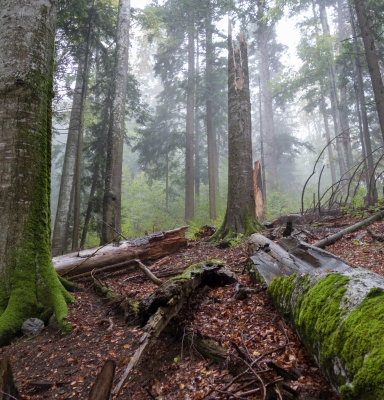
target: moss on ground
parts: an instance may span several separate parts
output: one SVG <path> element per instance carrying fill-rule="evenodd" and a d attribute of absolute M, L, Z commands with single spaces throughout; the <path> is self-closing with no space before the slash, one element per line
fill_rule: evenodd
<path fill-rule="evenodd" d="M 359 306 L 350 313 L 340 306 L 343 297 L 346 291 L 349 278 L 339 274 L 329 274 L 316 282 L 311 283 L 308 275 L 275 278 L 269 288 L 271 295 L 281 312 L 288 317 L 299 333 L 301 339 L 306 347 L 317 360 L 330 379 L 338 383 L 341 399 L 346 400 L 362 399 L 367 400 L 384 399 L 384 292 L 379 289 L 372 289 Z M 343 371 L 338 367 L 343 366 Z"/>

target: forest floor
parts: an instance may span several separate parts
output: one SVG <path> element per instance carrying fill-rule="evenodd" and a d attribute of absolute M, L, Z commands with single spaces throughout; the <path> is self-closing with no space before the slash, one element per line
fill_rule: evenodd
<path fill-rule="evenodd" d="M 227 350 L 227 354 L 238 359 L 242 351 L 249 359 L 256 360 L 253 367 L 257 374 L 229 387 L 233 376 L 225 364 L 216 365 L 203 358 L 190 343 L 187 347 L 182 335 L 162 334 L 156 344 L 133 372 L 118 396 L 112 395 L 112 399 L 225 399 L 229 392 L 243 386 L 242 392 L 251 391 L 249 395 L 230 398 L 262 399 L 262 395 L 256 390 L 255 376 L 262 376 L 264 382 L 271 385 L 283 379 L 274 371 L 280 368 L 288 373 L 289 385 L 300 394 L 300 399 L 325 399 L 330 400 L 338 398 L 289 326 L 282 321 L 265 291 L 250 295 L 246 300 L 235 300 L 233 285 L 201 290 L 184 307 L 172 325 L 182 331 L 186 329 L 199 335 L 208 336 Z M 90 388 L 106 360 L 113 359 L 116 363 L 114 386 L 119 382 L 124 370 L 139 344 L 139 340 L 143 332 L 139 324 L 127 324 L 125 319 L 93 292 L 91 283 L 84 282 L 82 292 L 74 293 L 77 302 L 70 306 L 69 321 L 73 327 L 72 333 L 63 337 L 54 329 L 47 327 L 37 336 L 32 338 L 20 337 L 12 344 L 0 349 L 0 360 L 5 354 L 10 357 L 14 378 L 22 399 L 88 399 Z M 203 241 L 190 241 L 188 246 L 167 257 L 161 268 L 171 270 L 214 258 L 223 260 L 225 267 L 235 272 L 239 281 L 246 286 L 253 286 L 248 276 L 242 273 L 245 269 L 248 256 L 245 243 L 230 248 L 220 249 Z M 365 229 L 346 236 L 326 249 L 341 257 L 352 266 L 361 266 L 384 276 L 384 243 L 374 241 Z M 139 301 L 156 289 L 155 285 L 148 281 L 142 273 L 138 271 L 133 274 L 106 274 L 99 278 L 117 292 Z M 311 232 L 310 242 L 320 238 L 329 230 L 347 226 L 357 221 L 352 218 L 344 217 L 325 222 L 313 221 L 305 228 Z M 377 234 L 384 234 L 384 220 L 369 226 Z"/>

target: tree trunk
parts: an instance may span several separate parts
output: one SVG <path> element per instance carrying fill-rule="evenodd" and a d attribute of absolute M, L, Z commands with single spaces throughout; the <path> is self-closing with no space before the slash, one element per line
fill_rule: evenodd
<path fill-rule="evenodd" d="M 89 249 L 80 253 L 73 253 L 53 258 L 54 267 L 57 273 L 62 276 L 72 276 L 85 273 L 94 269 L 103 268 L 107 266 L 113 266 L 120 263 L 124 263 L 134 259 L 139 259 L 143 261 L 156 259 L 172 253 L 182 247 L 186 246 L 187 240 L 185 237 L 185 232 L 188 227 L 184 227 L 164 232 L 159 232 L 139 238 L 121 241 L 118 247 L 112 244 L 93 249 Z"/>
<path fill-rule="evenodd" d="M 185 221 L 192 221 L 194 218 L 194 92 L 195 88 L 194 53 L 194 24 L 193 11 L 190 10 L 188 18 L 188 73 L 187 96 L 186 130 L 186 146 L 185 169 Z"/>
<path fill-rule="evenodd" d="M 264 137 L 262 113 L 262 90 L 260 76 L 259 77 L 259 116 L 260 138 L 260 151 L 261 169 L 262 191 L 263 197 L 263 201 L 267 200 L 266 199 L 266 186 L 265 165 L 264 144 Z"/>
<path fill-rule="evenodd" d="M 88 29 L 85 46 L 84 64 L 82 82 L 82 90 L 80 110 L 80 122 L 77 147 L 77 152 L 74 185 L 74 211 L 72 243 L 72 251 L 78 249 L 80 219 L 81 197 L 81 182 L 82 160 L 83 147 L 84 125 L 85 101 L 86 101 L 88 85 L 88 75 L 89 65 L 90 41 L 93 13 L 93 4 L 88 16 L 89 20 L 88 25 Z"/>
<path fill-rule="evenodd" d="M 194 119 L 195 128 L 194 145 L 194 158 L 195 162 L 194 169 L 195 191 L 196 198 L 199 198 L 200 194 L 200 186 L 201 180 L 200 171 L 201 167 L 200 165 L 201 161 L 200 150 L 200 119 L 199 106 L 197 102 L 195 102 Z M 196 74 L 196 82 L 195 84 L 198 88 L 200 79 L 199 74 L 200 74 L 200 70 L 199 51 L 200 53 L 199 44 L 199 36 L 197 32 L 196 37 L 196 68 L 195 66 Z"/>
<path fill-rule="evenodd" d="M 270 294 L 280 314 L 292 327 L 315 360 L 332 386 L 340 395 L 342 399 L 359 400 L 371 400 L 384 398 L 384 376 L 382 372 L 382 361 L 384 357 L 384 329 L 382 321 L 384 298 L 384 278 L 361 268 L 353 268 L 345 264 L 338 258 L 323 250 L 315 248 L 303 242 L 294 242 L 290 239 L 281 242 L 290 252 L 285 251 L 279 246 L 260 235 L 252 235 L 250 247 L 256 276 L 266 276 Z M 268 246 L 272 249 L 267 253 L 263 250 Z"/>
<path fill-rule="evenodd" d="M 228 53 L 228 182 L 227 211 L 222 225 L 212 237 L 213 241 L 224 238 L 229 238 L 239 233 L 248 236 L 257 230 L 258 223 L 255 213 L 255 202 L 253 188 L 251 123 L 251 111 L 249 87 L 247 48 L 244 37 L 240 35 L 240 49 L 235 50 L 232 41 L 231 24 L 229 20 Z"/>
<path fill-rule="evenodd" d="M 128 61 L 129 29 L 130 15 L 130 0 L 119 0 L 119 7 L 117 29 L 117 35 L 115 54 L 114 89 L 112 103 L 110 124 L 108 134 L 107 157 L 104 194 L 103 203 L 103 222 L 101 244 L 104 244 L 112 240 L 115 234 L 113 230 L 114 229 L 121 233 L 121 201 L 122 167 L 123 157 L 125 108 L 127 85 Z"/>
<path fill-rule="evenodd" d="M 50 212 L 49 208 L 51 149 L 51 101 L 53 94 L 52 82 L 53 78 L 53 57 L 56 8 L 50 0 L 25 0 L 22 4 L 14 0 L 4 0 L 0 9 L 0 77 L 0 135 L 2 144 L 0 148 L 0 211 L 0 346 L 6 344 L 19 330 L 25 319 L 35 317 L 45 320 L 54 311 L 62 329 L 69 326 L 63 320 L 67 315 L 66 302 L 73 300 L 62 286 L 52 266 L 50 244 Z"/>
<path fill-rule="evenodd" d="M 260 77 L 261 81 L 262 94 L 264 109 L 264 123 L 265 129 L 264 142 L 265 164 L 267 175 L 270 179 L 269 183 L 272 190 L 277 190 L 278 184 L 277 161 L 275 146 L 275 132 L 273 116 L 273 112 L 272 97 L 268 86 L 270 78 L 268 50 L 268 39 L 267 24 L 264 17 L 264 12 L 265 2 L 259 0 L 258 5 L 258 20 L 257 25 L 258 39 L 258 43 L 261 59 Z"/>
<path fill-rule="evenodd" d="M 264 209 L 263 190 L 263 186 L 261 170 L 261 165 L 259 161 L 255 161 L 254 165 L 253 174 L 254 198 L 255 196 L 255 214 L 259 221 L 263 221 L 264 219 Z"/>
<path fill-rule="evenodd" d="M 357 40 L 357 33 L 356 31 L 354 17 L 351 6 L 349 8 L 350 12 L 354 46 L 355 54 L 356 74 L 357 78 L 355 83 L 358 94 L 356 102 L 358 104 L 360 103 L 362 127 L 363 132 L 362 145 L 365 148 L 367 160 L 367 169 L 366 178 L 367 182 L 368 204 L 372 205 L 376 203 L 378 197 L 375 179 L 370 180 L 370 176 L 374 173 L 374 167 L 370 134 L 369 129 L 368 118 L 366 108 L 366 104 L 364 92 L 364 86 L 361 65 L 362 65 L 359 53 L 359 48 Z"/>
<path fill-rule="evenodd" d="M 59 193 L 57 209 L 52 238 L 52 255 L 56 256 L 67 252 L 68 246 L 68 232 L 67 228 L 69 221 L 71 198 L 74 181 L 78 140 L 80 128 L 83 80 L 84 58 L 79 59 L 76 79 L 69 125 L 64 160 Z"/>
<path fill-rule="evenodd" d="M 363 40 L 367 62 L 372 84 L 376 106 L 383 140 L 384 140 L 384 88 L 380 69 L 377 56 L 373 34 L 367 17 L 367 13 L 365 7 L 364 0 L 354 0 L 354 4 L 358 22 Z"/>
<path fill-rule="evenodd" d="M 19 397 L 19 394 L 14 382 L 10 361 L 8 356 L 4 356 L 0 361 L 0 399 L 6 400 Z"/>
<path fill-rule="evenodd" d="M 331 141 L 329 126 L 328 121 L 328 114 L 327 116 L 325 101 L 323 92 L 321 86 L 321 103 L 320 107 L 322 115 L 323 115 L 324 125 L 325 131 L 326 143 L 328 143 L 327 149 L 330 168 L 331 174 L 332 184 L 336 184 L 336 175 L 334 161 L 333 151 Z"/>
<path fill-rule="evenodd" d="M 340 124 L 339 105 L 337 90 L 336 85 L 336 76 L 334 64 L 333 59 L 328 64 L 328 73 L 330 81 L 330 85 L 329 89 L 331 105 L 332 116 L 334 125 L 335 136 L 336 136 L 342 133 Z M 345 142 L 342 138 L 336 138 L 336 144 L 338 156 L 338 160 L 340 173 L 340 177 L 344 176 L 347 169 L 346 160 L 346 155 L 343 146 Z M 328 23 L 324 0 L 318 0 L 319 7 L 320 19 L 324 36 L 325 35 L 330 36 L 330 31 Z"/>
<path fill-rule="evenodd" d="M 206 19 L 206 68 L 205 73 L 206 95 L 206 117 L 207 139 L 208 165 L 209 196 L 210 221 L 214 221 L 217 218 L 216 211 L 216 195 L 215 172 L 214 135 L 213 126 L 212 103 L 213 90 L 212 89 L 212 71 L 214 55 L 214 50 L 212 40 L 213 33 L 212 18 L 212 13 L 210 1 L 207 2 Z"/>

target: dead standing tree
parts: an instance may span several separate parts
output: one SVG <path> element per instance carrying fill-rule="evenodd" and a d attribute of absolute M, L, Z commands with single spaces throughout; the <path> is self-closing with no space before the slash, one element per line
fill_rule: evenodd
<path fill-rule="evenodd" d="M 249 86 L 247 46 L 243 35 L 240 35 L 240 49 L 235 49 L 232 42 L 231 23 L 229 19 L 228 48 L 228 182 L 227 211 L 222 225 L 212 238 L 213 241 L 234 236 L 239 232 L 247 236 L 257 231 L 258 223 L 255 212 L 255 204 L 253 188 L 251 125 L 251 112 Z"/>

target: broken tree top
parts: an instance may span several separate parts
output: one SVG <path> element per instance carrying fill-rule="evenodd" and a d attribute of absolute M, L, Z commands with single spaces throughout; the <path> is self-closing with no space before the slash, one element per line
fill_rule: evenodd
<path fill-rule="evenodd" d="M 186 246 L 187 240 L 184 234 L 189 227 L 185 226 L 175 229 L 162 232 L 158 232 L 138 238 L 121 241 L 118 245 L 112 244 L 52 258 L 54 267 L 58 274 L 62 276 L 71 276 L 90 271 L 95 269 L 126 262 L 135 259 L 140 259 L 141 261 L 154 260 L 172 253 L 182 247 Z"/>

